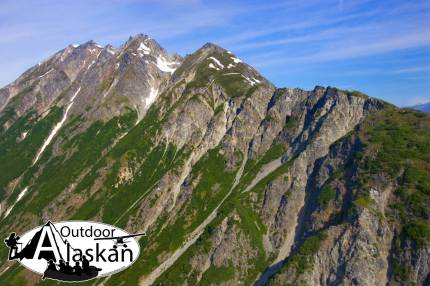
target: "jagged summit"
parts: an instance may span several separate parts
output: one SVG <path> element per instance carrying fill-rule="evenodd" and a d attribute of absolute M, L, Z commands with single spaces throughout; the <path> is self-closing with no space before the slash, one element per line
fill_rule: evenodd
<path fill-rule="evenodd" d="M 142 44 L 146 44 L 147 46 L 149 43 L 156 44 L 161 50 L 161 46 L 159 46 L 157 42 L 149 37 L 149 36 L 141 34 L 139 34 L 135 36 L 130 36 L 128 40 L 126 42 L 122 47 L 125 48 L 131 48 L 138 49 Z"/>
<path fill-rule="evenodd" d="M 54 102 L 57 106 L 67 105 L 68 99 L 74 96 L 73 90 L 79 90 L 79 96 L 75 98 L 78 103 L 73 105 L 70 114 L 77 113 L 94 120 L 102 118 L 109 118 L 113 115 L 122 113 L 129 108 L 136 110 L 141 118 L 156 98 L 162 87 L 182 61 L 181 57 L 175 54 L 170 54 L 165 50 L 154 40 L 143 34 L 139 34 L 129 39 L 124 45 L 116 49 L 109 45 L 102 47 L 93 41 L 89 41 L 79 45 L 70 45 L 47 60 L 28 70 L 15 82 L 0 90 L 0 111 L 5 107 L 7 103 L 25 89 L 29 91 L 22 95 L 27 98 L 17 107 L 22 114 L 33 108 L 40 114 L 44 113 Z M 121 100 L 115 95 L 124 94 Z M 67 86 L 71 87 L 69 91 L 64 90 Z M 58 77 L 57 81 L 51 80 Z"/>
<path fill-rule="evenodd" d="M 204 44 L 199 50 L 210 50 L 220 52 L 226 52 L 228 53 L 229 51 L 220 46 L 216 44 L 211 42 L 208 42 Z"/>
<path fill-rule="evenodd" d="M 143 41 L 151 39 L 151 37 L 149 35 L 141 33 L 139 33 L 133 36 L 129 36 L 129 38 L 127 42 L 133 41 L 136 40 L 143 40 Z"/>

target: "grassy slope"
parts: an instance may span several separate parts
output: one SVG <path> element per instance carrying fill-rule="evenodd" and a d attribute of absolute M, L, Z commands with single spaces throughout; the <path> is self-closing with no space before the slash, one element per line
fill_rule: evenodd
<path fill-rule="evenodd" d="M 269 265 L 271 258 L 266 256 L 263 246 L 262 237 L 266 229 L 260 218 L 258 213 L 254 210 L 250 201 L 250 193 L 256 193 L 260 195 L 265 186 L 286 172 L 289 164 L 285 164 L 270 174 L 261 182 L 255 186 L 251 192 L 244 194 L 240 193 L 244 188 L 253 178 L 252 174 L 256 174 L 261 166 L 283 154 L 284 147 L 277 145 L 273 145 L 264 155 L 248 165 L 246 173 L 241 181 L 228 199 L 221 207 L 215 220 L 207 227 L 205 232 L 198 240 L 182 257 L 156 281 L 155 285 L 177 285 L 186 281 L 190 285 L 196 285 L 198 273 L 192 269 L 191 258 L 197 255 L 208 255 L 213 246 L 212 239 L 213 230 L 220 225 L 224 218 L 228 217 L 229 229 L 234 227 L 239 230 L 238 235 L 246 237 L 254 247 L 253 251 L 257 254 L 249 256 L 249 268 L 243 279 L 245 285 L 251 285 L 258 275 L 262 271 Z M 212 283 L 218 284 L 233 279 L 239 269 L 235 269 L 231 264 L 220 267 L 211 266 L 208 270 L 204 272 L 198 285 L 208 285 Z M 225 271 L 225 275 L 215 277 L 214 273 L 220 273 L 217 271 Z M 225 176 L 222 174 L 218 177 L 219 183 L 223 182 Z M 239 219 L 237 220 L 232 219 L 232 215 L 238 215 Z M 243 255 L 248 255 L 245 251 Z"/>
<path fill-rule="evenodd" d="M 71 154 L 67 158 L 63 155 L 49 159 L 52 153 L 52 143 L 45 151 L 40 160 L 35 166 L 24 170 L 23 184 L 27 184 L 32 177 L 35 181 L 30 190 L 24 197 L 14 208 L 11 213 L 6 219 L 2 220 L 0 226 L 5 229 L 18 217 L 27 214 L 34 214 L 40 217 L 40 211 L 67 186 L 70 185 L 83 170 L 90 167 L 93 163 L 97 161 L 103 151 L 112 144 L 114 139 L 128 128 L 134 124 L 136 116 L 135 113 L 130 113 L 122 117 L 116 117 L 107 123 L 97 122 L 92 125 L 84 132 L 72 138 L 62 147 Z M 34 145 L 40 141 L 39 146 L 48 135 L 52 127 L 61 115 L 59 111 L 55 111 L 36 124 L 25 140 L 11 148 L 7 154 L 18 152 L 21 148 Z M 10 283 L 15 280 L 17 281 L 10 285 L 22 285 L 22 279 L 18 279 L 23 275 L 22 267 L 13 266 L 1 278 L 1 283 Z M 10 164 L 19 166 L 22 157 L 18 156 L 9 161 Z M 54 139 L 53 143 L 60 138 L 64 138 L 67 132 L 63 129 Z M 3 247 L 0 255 L 2 261 L 5 261 L 7 253 Z M 43 173 L 35 175 L 40 165 L 43 165 Z M 31 196 L 35 193 L 43 193 L 43 196 Z M 31 164 L 32 155 L 27 161 L 27 166 Z M 76 152 L 76 145 L 79 145 L 79 152 Z M 25 156 L 26 152 L 18 154 Z M 43 130 L 44 134 L 38 134 Z M 11 277 L 9 273 L 15 273 Z M 41 127 L 36 128 L 38 123 Z"/>
<path fill-rule="evenodd" d="M 62 114 L 62 110 L 58 108 L 53 108 L 45 118 L 41 119 L 37 118 L 34 112 L 30 112 L 16 120 L 12 126 L 6 130 L 2 130 L 0 138 L 0 173 L 2 174 L 0 177 L 0 186 L 6 186 L 7 183 L 18 177 L 28 169 L 32 164 L 34 157 L 55 124 L 60 119 Z M 16 113 L 11 109 L 6 111 L 0 119 L 0 121 L 5 122 L 14 118 Z M 21 138 L 21 133 L 28 132 L 27 136 L 24 139 L 17 142 L 17 138 Z M 15 200 L 15 196 L 10 199 Z"/>

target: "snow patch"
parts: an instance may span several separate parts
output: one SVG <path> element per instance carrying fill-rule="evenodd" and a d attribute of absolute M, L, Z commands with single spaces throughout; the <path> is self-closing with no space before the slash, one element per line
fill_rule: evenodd
<path fill-rule="evenodd" d="M 115 51 L 111 49 L 107 49 L 107 53 L 108 52 L 113 55 L 115 55 Z"/>
<path fill-rule="evenodd" d="M 213 63 L 209 63 L 209 68 L 215 69 L 219 71 L 220 69 L 214 66 Z"/>
<path fill-rule="evenodd" d="M 73 44 L 72 47 L 75 48 L 79 47 L 81 45 L 77 44 Z"/>
<path fill-rule="evenodd" d="M 88 71 L 96 61 L 94 59 L 87 68 Z"/>
<path fill-rule="evenodd" d="M 219 60 L 214 57 L 211 56 L 211 57 L 208 58 L 212 60 L 222 69 L 224 68 L 224 66 Z"/>
<path fill-rule="evenodd" d="M 60 122 L 57 123 L 46 140 L 44 142 L 36 157 L 33 162 L 33 166 L 36 163 L 46 148 L 50 143 L 56 134 L 60 129 L 66 120 L 67 118 L 68 113 L 70 109 L 74 103 L 74 100 L 77 95 L 80 92 L 81 88 L 80 86 L 79 88 L 72 97 L 69 102 L 70 102 L 66 109 Z"/>
<path fill-rule="evenodd" d="M 20 193 L 17 198 L 15 202 L 12 206 L 9 207 L 5 213 L 3 218 L 6 218 L 10 213 L 15 205 L 20 201 L 27 191 L 28 189 L 28 187 L 25 187 Z"/>
<path fill-rule="evenodd" d="M 145 97 L 145 108 L 149 108 L 155 100 L 158 94 L 158 89 L 152 87 L 151 86 L 149 95 L 146 99 Z"/>
<path fill-rule="evenodd" d="M 236 67 L 237 66 L 231 63 L 227 66 L 228 70 L 230 68 Z"/>
<path fill-rule="evenodd" d="M 111 84 L 107 91 L 104 93 L 103 98 L 105 98 L 110 92 L 115 85 L 116 87 L 117 82 L 118 84 L 118 80 L 116 77 L 113 82 Z"/>
<path fill-rule="evenodd" d="M 161 56 L 157 58 L 157 60 L 156 64 L 159 69 L 164 72 L 174 73 L 173 72 L 177 69 L 175 68 L 170 66 L 178 64 L 176 63 L 178 62 L 171 62 L 167 61 L 164 57 Z"/>
<path fill-rule="evenodd" d="M 252 79 L 248 77 L 243 75 L 244 74 L 241 74 L 244 79 L 252 85 L 250 86 L 253 86 L 259 83 L 260 83 L 260 81 L 254 78 L 252 78 Z"/>
<path fill-rule="evenodd" d="M 39 78 L 43 78 L 44 77 L 53 71 L 54 69 L 51 68 L 49 71 L 40 76 L 39 77 Z"/>
<path fill-rule="evenodd" d="M 148 55 L 151 51 L 151 49 L 142 42 L 141 41 L 140 45 L 137 50 L 140 51 L 144 52 L 143 53 Z"/>
<path fill-rule="evenodd" d="M 94 64 L 98 59 L 102 51 L 98 51 L 100 52 L 98 53 L 95 60 L 93 60 L 87 68 L 88 71 L 92 66 L 93 64 L 94 66 Z"/>
<path fill-rule="evenodd" d="M 231 57 L 231 58 L 233 61 L 233 62 L 237 64 L 238 63 L 242 63 L 242 59 L 241 61 L 240 59 L 235 57 Z"/>
<path fill-rule="evenodd" d="M 99 53 L 97 55 L 95 60 L 94 60 L 88 65 L 87 70 L 89 70 L 96 62 L 99 58 L 99 57 L 102 52 L 103 51 L 99 51 Z"/>
<path fill-rule="evenodd" d="M 28 187 L 25 187 L 21 192 L 18 197 L 17 200 L 17 202 L 20 201 L 27 191 L 28 189 Z"/>
<path fill-rule="evenodd" d="M 225 73 L 222 75 L 239 75 L 245 79 L 251 86 L 253 86 L 261 82 L 261 81 L 253 77 L 252 79 L 240 73 L 234 72 L 230 72 L 232 73 Z"/>

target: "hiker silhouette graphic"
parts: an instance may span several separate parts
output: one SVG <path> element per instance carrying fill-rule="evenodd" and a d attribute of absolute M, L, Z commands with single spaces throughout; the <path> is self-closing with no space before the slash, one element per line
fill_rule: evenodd
<path fill-rule="evenodd" d="M 17 233 L 12 232 L 7 240 L 6 238 L 5 241 L 6 244 L 9 248 L 9 252 L 8 259 L 11 260 L 15 259 L 18 252 L 18 244 L 22 244 L 17 241 L 21 238 L 15 234 Z"/>
<path fill-rule="evenodd" d="M 23 245 L 17 241 L 21 238 L 14 233 L 10 234 L 9 238 L 4 241 L 9 248 L 9 260 L 19 259 L 21 260 L 25 258 L 30 259 L 44 259 L 47 261 L 52 260 L 56 261 L 58 260 L 53 250 L 48 251 L 49 248 L 55 249 L 62 259 L 61 251 L 62 253 L 67 248 L 67 244 L 55 228 L 55 227 L 52 223 L 48 221 L 40 230 L 36 232 L 32 239 L 30 240 L 28 244 L 23 247 L 21 251 L 18 250 L 18 245 Z M 40 241 L 42 234 L 44 234 L 42 243 Z M 42 249 L 37 251 L 38 246 Z"/>
<path fill-rule="evenodd" d="M 18 246 L 23 244 L 18 242 L 20 238 L 16 233 L 11 233 L 8 238 L 4 240 L 9 249 L 9 260 L 36 259 L 43 259 L 47 261 L 47 266 L 43 274 L 42 279 L 43 280 L 47 278 L 64 281 L 83 281 L 95 278 L 102 269 L 90 265 L 90 262 L 85 255 L 79 260 L 75 260 L 71 261 L 64 259 L 66 252 L 68 248 L 74 249 L 68 242 L 67 243 L 52 223 L 49 220 L 41 229 L 37 231 L 28 243 L 20 251 Z"/>

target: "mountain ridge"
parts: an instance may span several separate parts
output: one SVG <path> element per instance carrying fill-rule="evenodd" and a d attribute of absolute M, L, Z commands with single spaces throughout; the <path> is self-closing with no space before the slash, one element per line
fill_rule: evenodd
<path fill-rule="evenodd" d="M 45 220 L 92 220 L 112 224 L 131 232 L 148 232 L 148 236 L 140 240 L 141 256 L 132 267 L 109 278 L 96 280 L 94 284 L 163 285 L 266 285 L 305 284 L 316 285 L 378 285 L 381 281 L 403 285 L 413 282 L 423 285 L 429 280 L 429 208 L 427 203 L 430 187 L 425 178 L 429 174 L 429 117 L 422 113 L 401 109 L 358 92 L 318 86 L 309 91 L 294 88 L 278 88 L 232 53 L 210 42 L 184 58 L 167 52 L 154 40 L 140 33 L 118 48 L 99 47 L 93 42 L 65 48 L 40 65 L 29 69 L 13 83 L 0 90 L 0 228 L 3 233 L 28 229 Z M 14 285 L 50 285 L 15 264 L 5 262 L 0 265 L 0 281 Z M 3 261 L 6 254 L 3 248 L 0 252 Z"/>
<path fill-rule="evenodd" d="M 430 112 L 430 103 L 422 103 L 424 104 L 420 104 L 412 106 L 410 108 L 421 111 L 426 112 Z"/>

